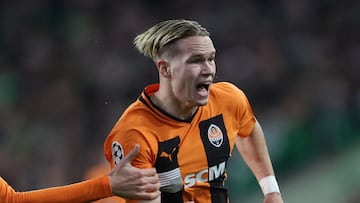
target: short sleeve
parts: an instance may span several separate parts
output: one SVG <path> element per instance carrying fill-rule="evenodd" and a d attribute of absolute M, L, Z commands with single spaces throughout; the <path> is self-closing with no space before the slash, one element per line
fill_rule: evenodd
<path fill-rule="evenodd" d="M 252 110 L 251 106 L 247 97 L 243 91 L 234 85 L 228 82 L 222 82 L 218 83 L 221 94 L 221 99 L 219 99 L 222 103 L 218 105 L 226 105 L 226 112 L 230 112 L 230 113 L 236 121 L 238 128 L 237 134 L 242 137 L 245 137 L 250 135 L 255 124 L 256 120 Z"/>
<path fill-rule="evenodd" d="M 154 165 L 155 161 L 154 147 L 157 147 L 156 142 L 152 141 L 142 133 L 138 130 L 134 129 L 130 129 L 123 131 L 114 129 L 109 135 L 104 144 L 104 151 L 106 158 L 109 162 L 112 169 L 121 160 L 133 149 L 136 144 L 140 144 L 140 149 L 139 153 L 135 158 L 132 163 L 133 166 L 140 168 L 150 168 Z"/>

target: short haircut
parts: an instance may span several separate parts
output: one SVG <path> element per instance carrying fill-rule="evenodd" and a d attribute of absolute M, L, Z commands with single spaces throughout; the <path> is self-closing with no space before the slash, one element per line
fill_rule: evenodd
<path fill-rule="evenodd" d="M 140 53 L 153 59 L 154 60 L 158 58 L 164 50 L 162 48 L 166 45 L 168 45 L 176 41 L 176 40 L 192 36 L 210 36 L 210 34 L 205 28 L 201 26 L 198 22 L 189 20 L 180 19 L 178 20 L 169 20 L 158 23 L 141 34 L 137 35 L 134 40 L 134 44 Z"/>

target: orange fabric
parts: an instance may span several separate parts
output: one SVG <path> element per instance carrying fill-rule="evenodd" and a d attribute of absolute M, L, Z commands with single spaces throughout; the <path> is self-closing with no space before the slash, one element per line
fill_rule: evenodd
<path fill-rule="evenodd" d="M 1 202 L 8 203 L 58 203 L 81 202 L 90 202 L 98 199 L 107 197 L 112 196 L 111 189 L 109 183 L 109 179 L 107 176 L 103 176 L 96 179 L 86 181 L 65 186 L 44 189 L 25 192 L 17 192 L 10 186 L 0 177 L 0 196 Z"/>
<path fill-rule="evenodd" d="M 115 163 L 131 150 L 136 143 L 140 144 L 140 152 L 132 164 L 137 167 L 142 168 L 156 167 L 160 179 L 162 192 L 162 202 L 183 202 L 187 201 L 202 202 L 214 202 L 218 203 L 227 202 L 227 191 L 224 185 L 226 174 L 225 168 L 234 146 L 236 136 L 249 136 L 255 123 L 255 119 L 249 103 L 244 93 L 232 84 L 225 82 L 212 84 L 208 103 L 204 106 L 200 106 L 190 121 L 179 120 L 167 114 L 154 106 L 148 97 L 158 90 L 159 84 L 150 85 L 146 88 L 137 101 L 130 105 L 120 118 L 108 136 L 104 144 L 104 153 L 113 168 Z M 178 178 L 181 178 L 179 191 Z M 136 202 L 128 199 L 127 202 Z"/>
<path fill-rule="evenodd" d="M 103 161 L 96 165 L 92 167 L 85 173 L 84 178 L 86 180 L 88 180 L 96 178 L 103 176 L 103 174 L 107 174 L 110 173 L 111 169 L 109 163 L 104 159 Z M 124 203 L 125 201 L 125 200 L 121 198 L 116 196 L 111 196 L 113 197 L 109 197 L 92 202 L 95 203 Z"/>

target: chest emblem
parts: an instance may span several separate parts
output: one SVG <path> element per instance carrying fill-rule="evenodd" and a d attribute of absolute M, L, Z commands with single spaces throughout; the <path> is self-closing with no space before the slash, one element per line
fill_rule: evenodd
<path fill-rule="evenodd" d="M 164 157 L 170 159 L 168 160 L 173 161 L 173 157 L 172 159 L 174 152 L 175 152 L 177 148 L 175 146 L 172 151 L 170 152 L 172 153 L 167 153 L 166 151 L 162 151 L 160 154 L 160 157 Z"/>
<path fill-rule="evenodd" d="M 208 134 L 207 132 L 208 138 L 209 140 L 212 145 L 216 147 L 220 147 L 222 145 L 224 138 L 223 139 L 223 134 L 221 130 L 217 125 L 213 124 L 211 124 L 208 129 Z"/>

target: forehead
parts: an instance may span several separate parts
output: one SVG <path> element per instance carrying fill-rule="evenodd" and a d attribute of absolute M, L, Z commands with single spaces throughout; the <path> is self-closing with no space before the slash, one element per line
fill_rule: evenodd
<path fill-rule="evenodd" d="M 177 48 L 180 52 L 180 54 L 192 55 L 213 54 L 215 53 L 215 49 L 212 40 L 207 36 L 193 36 L 181 39 L 176 42 Z"/>

